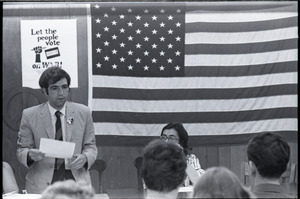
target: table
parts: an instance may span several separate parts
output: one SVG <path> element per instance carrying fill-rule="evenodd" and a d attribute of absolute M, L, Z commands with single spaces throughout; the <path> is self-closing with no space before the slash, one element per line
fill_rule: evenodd
<path fill-rule="evenodd" d="M 4 199 L 39 199 L 41 198 L 41 194 L 22 194 L 15 193 L 11 194 L 3 194 L 2 197 Z M 95 194 L 95 195 L 94 199 L 109 199 L 109 198 L 107 194 L 103 193 L 104 194 Z"/>

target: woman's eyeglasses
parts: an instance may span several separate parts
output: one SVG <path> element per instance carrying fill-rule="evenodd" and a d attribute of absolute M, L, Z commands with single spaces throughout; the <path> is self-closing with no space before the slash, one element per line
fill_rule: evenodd
<path fill-rule="evenodd" d="M 175 136 L 171 135 L 169 136 L 164 135 L 160 136 L 160 140 L 161 139 L 165 141 L 167 140 L 174 141 L 178 141 L 178 138 Z"/>

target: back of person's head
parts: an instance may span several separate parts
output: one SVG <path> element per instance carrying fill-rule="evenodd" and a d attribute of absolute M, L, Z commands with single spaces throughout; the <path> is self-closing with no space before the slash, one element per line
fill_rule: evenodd
<path fill-rule="evenodd" d="M 49 85 L 54 84 L 64 78 L 66 78 L 68 86 L 70 86 L 71 79 L 68 73 L 64 70 L 59 67 L 50 67 L 45 70 L 40 77 L 39 82 L 40 87 L 42 88 L 48 89 Z"/>
<path fill-rule="evenodd" d="M 183 182 L 186 176 L 185 172 L 187 165 L 185 155 L 181 147 L 176 144 L 162 141 L 158 139 L 152 141 L 145 147 L 143 157 L 143 161 L 141 169 L 141 174 L 147 188 L 159 192 L 170 192 L 178 188 Z"/>
<path fill-rule="evenodd" d="M 253 162 L 258 172 L 262 177 L 272 179 L 280 178 L 281 175 L 285 172 L 290 156 L 290 148 L 286 140 L 282 137 L 278 135 L 271 133 L 263 133 L 256 136 L 249 141 L 247 150 L 248 160 Z"/>
<path fill-rule="evenodd" d="M 41 199 L 93 199 L 95 194 L 95 193 L 91 185 L 73 181 L 75 180 L 68 180 L 64 181 L 58 181 L 53 184 L 49 186 L 43 191 Z"/>
<path fill-rule="evenodd" d="M 239 179 L 233 172 L 228 169 L 224 167 L 212 167 L 207 169 L 205 173 L 201 175 L 201 176 L 197 182 L 194 186 L 194 198 L 254 198 L 252 193 L 248 189 L 244 187 Z"/>
<path fill-rule="evenodd" d="M 184 127 L 181 123 L 170 123 L 163 127 L 163 128 L 161 132 L 161 135 L 163 135 L 164 130 L 168 129 L 172 129 L 176 130 L 177 134 L 178 132 L 179 139 L 179 143 L 183 148 L 186 155 L 187 155 L 188 151 L 189 148 L 190 150 L 190 147 L 188 145 L 188 134 Z"/>

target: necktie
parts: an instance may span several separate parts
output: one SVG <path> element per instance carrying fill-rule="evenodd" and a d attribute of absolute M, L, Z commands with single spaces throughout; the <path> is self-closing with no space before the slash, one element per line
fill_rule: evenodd
<path fill-rule="evenodd" d="M 55 126 L 56 128 L 56 132 L 55 139 L 58 140 L 63 140 L 62 135 L 61 121 L 60 117 L 61 113 L 60 111 L 56 111 L 55 114 L 57 118 Z M 64 159 L 62 159 L 56 158 L 55 161 L 55 168 L 58 169 L 64 161 Z"/>

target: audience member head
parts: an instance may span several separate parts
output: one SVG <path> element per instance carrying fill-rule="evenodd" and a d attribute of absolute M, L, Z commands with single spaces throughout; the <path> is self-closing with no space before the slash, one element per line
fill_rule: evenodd
<path fill-rule="evenodd" d="M 212 167 L 207 169 L 205 173 L 202 175 L 194 186 L 194 198 L 254 198 L 252 193 L 248 189 L 244 187 L 239 179 L 233 172 L 228 169 L 224 167 Z"/>
<path fill-rule="evenodd" d="M 70 86 L 71 79 L 68 73 L 59 67 L 50 67 L 45 70 L 40 77 L 39 82 L 40 87 L 43 89 L 45 89 L 45 93 L 46 91 L 47 95 L 49 91 L 48 90 L 49 85 L 54 84 L 64 78 L 66 78 L 68 86 Z"/>
<path fill-rule="evenodd" d="M 176 195 L 180 184 L 181 186 L 186 176 L 186 172 L 185 172 L 187 165 L 185 155 L 181 147 L 174 143 L 168 142 L 163 141 L 158 139 L 152 141 L 145 147 L 143 157 L 143 163 L 141 169 L 141 174 L 147 188 L 153 191 L 163 193 L 167 193 L 176 190 Z"/>
<path fill-rule="evenodd" d="M 247 151 L 248 159 L 250 163 L 250 167 L 255 166 L 255 170 L 259 173 L 261 177 L 268 179 L 279 179 L 280 177 L 286 170 L 290 155 L 290 148 L 286 140 L 282 137 L 278 135 L 271 133 L 263 133 L 256 136 L 249 141 Z"/>
<path fill-rule="evenodd" d="M 81 182 L 76 182 L 73 180 L 67 180 L 65 181 L 58 181 L 48 187 L 43 191 L 41 199 L 93 199 L 95 194 L 93 189 L 90 184 L 80 183 Z"/>
<path fill-rule="evenodd" d="M 161 136 L 160 138 L 166 141 L 173 142 L 179 144 L 180 144 L 184 151 L 185 155 L 189 154 L 188 153 L 188 149 L 190 149 L 188 145 L 188 134 L 187 132 L 181 123 L 170 123 L 163 127 L 163 128 L 161 132 Z"/>

